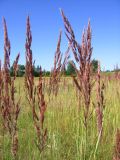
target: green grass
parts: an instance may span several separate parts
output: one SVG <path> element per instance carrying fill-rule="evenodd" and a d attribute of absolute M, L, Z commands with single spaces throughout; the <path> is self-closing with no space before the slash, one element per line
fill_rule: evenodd
<path fill-rule="evenodd" d="M 48 131 L 47 145 L 44 151 L 41 156 L 34 142 L 36 138 L 36 133 L 33 124 L 31 109 L 26 99 L 24 89 L 24 78 L 17 78 L 16 83 L 16 100 L 21 95 L 21 110 L 18 122 L 19 149 L 17 159 L 22 160 L 36 160 L 40 159 L 45 160 L 111 160 L 113 155 L 116 129 L 120 126 L 119 124 L 120 120 L 120 82 L 115 80 L 110 82 L 105 80 L 106 89 L 105 87 L 105 102 L 106 100 L 105 106 L 103 124 L 104 125 L 102 141 L 98 145 L 97 150 L 95 151 L 98 138 L 95 111 L 94 107 L 92 104 L 93 101 L 95 104 L 95 87 L 92 93 L 93 94 L 91 102 L 91 110 L 93 113 L 91 119 L 89 120 L 88 127 L 87 142 L 86 139 L 86 135 L 85 128 L 83 122 L 83 115 L 82 104 L 78 111 L 78 101 L 76 97 L 76 90 L 73 86 L 72 79 L 70 78 L 66 78 L 66 82 L 67 84 L 65 88 L 61 82 L 59 94 L 56 98 L 52 96 L 50 102 L 47 92 L 47 88 L 45 88 L 45 98 L 47 105 L 47 111 L 46 111 L 44 124 Z M 2 143 L 1 151 L 1 155 L 0 159 L 8 160 L 12 160 L 11 153 L 9 137 L 6 132 L 4 139 L 4 146 Z M 3 144 L 2 133 L 1 135 L 1 141 Z M 35 80 L 37 85 L 37 77 Z"/>

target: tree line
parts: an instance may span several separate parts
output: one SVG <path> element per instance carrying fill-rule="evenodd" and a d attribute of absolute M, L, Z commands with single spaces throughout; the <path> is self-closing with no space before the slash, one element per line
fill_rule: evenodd
<path fill-rule="evenodd" d="M 75 70 L 73 66 L 72 63 L 74 63 L 72 60 L 68 62 L 67 66 L 64 71 L 64 75 L 66 76 L 75 75 L 75 73 L 76 75 Z M 18 64 L 20 65 L 18 65 L 18 69 L 17 76 L 19 77 L 23 77 L 25 73 L 25 65 Z M 98 60 L 93 59 L 92 62 L 92 66 L 93 72 L 96 72 L 98 67 Z M 39 77 L 40 70 L 40 66 L 38 65 L 36 66 L 34 66 L 34 70 L 33 73 L 35 77 Z M 48 71 L 44 69 L 42 75 L 43 73 L 43 76 L 49 77 L 51 72 L 52 71 Z M 14 75 L 13 70 L 13 66 L 11 66 L 10 69 L 10 75 L 13 76 Z"/>

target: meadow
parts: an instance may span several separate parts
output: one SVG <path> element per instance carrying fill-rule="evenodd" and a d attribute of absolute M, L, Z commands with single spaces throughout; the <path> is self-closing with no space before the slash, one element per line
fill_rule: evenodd
<path fill-rule="evenodd" d="M 45 149 L 41 155 L 42 159 L 51 160 L 62 160 L 60 159 L 69 160 L 75 160 L 79 159 L 83 160 L 85 159 L 108 160 L 112 159 L 114 152 L 115 140 L 116 130 L 119 126 L 120 118 L 120 109 L 119 105 L 120 97 L 120 87 L 119 80 L 105 80 L 105 86 L 106 86 L 104 95 L 105 101 L 105 105 L 103 121 L 103 133 L 101 142 L 98 145 L 97 149 L 96 151 L 97 140 L 98 142 L 97 126 L 95 110 L 94 106 L 92 103 L 93 101 L 95 104 L 95 87 L 94 89 L 92 99 L 91 106 L 91 110 L 93 110 L 93 114 L 89 121 L 88 128 L 88 139 L 86 142 L 85 132 L 85 128 L 83 122 L 82 105 L 79 105 L 78 100 L 76 96 L 76 87 L 74 86 L 72 78 L 65 78 L 65 85 L 61 82 L 58 95 L 57 97 L 52 96 L 52 100 L 49 101 L 49 97 L 47 93 L 47 77 L 45 80 L 45 95 L 47 104 L 47 108 L 45 116 L 45 126 L 48 130 L 48 136 Z M 21 95 L 21 108 L 20 115 L 18 121 L 18 136 L 19 142 L 18 159 L 34 160 L 40 159 L 40 154 L 34 142 L 36 137 L 32 118 L 32 114 L 31 109 L 24 93 L 24 78 L 17 78 L 16 83 L 16 97 Z M 11 155 L 9 135 L 7 133 L 4 138 L 4 145 L 1 146 L 1 158 L 8 160 L 12 159 Z M 38 83 L 38 79 L 36 77 L 35 82 Z"/>
<path fill-rule="evenodd" d="M 111 73 L 108 76 L 106 73 L 102 73 L 100 67 L 100 63 L 98 63 L 97 71 L 93 73 L 91 62 L 92 51 L 91 40 L 91 28 L 89 20 L 87 29 L 83 32 L 81 45 L 76 41 L 74 33 L 68 20 L 61 9 L 61 13 L 66 31 L 66 35 L 69 41 L 69 45 L 62 64 L 62 57 L 60 47 L 62 32 L 59 36 L 54 59 L 54 66 L 49 77 L 42 77 L 42 68 L 40 68 L 40 75 L 38 79 L 33 76 L 34 66 L 32 51 L 31 49 L 32 37 L 29 16 L 27 19 L 26 42 L 25 47 L 26 51 L 25 55 L 26 59 L 25 74 L 22 78 L 17 77 L 19 54 L 17 56 L 13 64 L 14 77 L 10 77 L 10 42 L 8 37 L 6 21 L 3 18 L 4 30 L 4 62 L 2 66 L 0 60 L 0 139 L 0 160 L 10 160 L 14 159 L 23 160 L 99 160 L 120 160 L 120 129 L 119 131 L 120 123 L 120 79 L 119 72 Z M 67 63 L 69 56 L 69 50 L 72 49 L 75 60 L 79 67 L 72 64 L 76 71 L 76 75 L 71 75 L 71 77 L 66 77 L 64 74 L 64 69 Z"/>

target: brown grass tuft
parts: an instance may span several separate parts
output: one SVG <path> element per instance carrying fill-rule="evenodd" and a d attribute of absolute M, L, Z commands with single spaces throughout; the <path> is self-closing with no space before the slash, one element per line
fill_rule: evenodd
<path fill-rule="evenodd" d="M 20 110 L 20 98 L 16 103 L 15 96 L 15 88 L 14 83 L 16 79 L 17 69 L 18 68 L 17 66 L 20 54 L 19 56 L 19 53 L 14 62 L 13 67 L 14 72 L 14 76 L 12 79 L 10 76 L 10 42 L 8 38 L 7 28 L 5 19 L 3 17 L 4 33 L 4 63 L 2 71 L 2 75 L 1 75 L 3 79 L 2 89 L 1 102 L 1 110 L 3 122 L 4 129 L 9 132 L 11 140 L 11 151 L 14 158 L 16 157 L 18 149 L 18 138 L 17 133 L 18 135 L 17 127 L 17 123 Z"/>
<path fill-rule="evenodd" d="M 84 122 L 86 129 L 87 127 L 87 122 L 89 114 L 90 103 L 91 93 L 92 86 L 91 79 L 91 57 L 92 53 L 91 40 L 91 32 L 90 21 L 88 22 L 88 26 L 86 30 L 84 30 L 82 37 L 82 43 L 80 46 L 79 44 L 76 40 L 74 32 L 68 20 L 64 14 L 65 13 L 61 10 L 62 17 L 64 22 L 65 30 L 66 28 L 66 35 L 68 39 L 71 46 L 72 51 L 74 55 L 74 57 L 79 68 L 76 67 L 75 64 L 72 64 L 76 71 L 77 75 L 77 80 L 74 76 L 74 81 L 80 93 L 83 97 L 84 101 Z"/>
<path fill-rule="evenodd" d="M 97 82 L 97 87 L 96 91 L 97 95 L 97 99 L 96 114 L 97 120 L 98 134 L 100 134 L 100 138 L 102 136 L 103 124 L 103 110 L 105 106 L 104 101 L 104 94 L 103 94 L 105 86 L 104 87 L 104 83 L 103 82 L 101 87 L 101 83 L 100 68 L 100 61 L 98 64 Z"/>
<path fill-rule="evenodd" d="M 43 89 L 42 84 L 42 70 L 40 67 L 40 72 L 39 83 L 37 87 L 37 89 L 34 83 L 33 68 L 32 55 L 31 44 L 32 40 L 32 36 L 30 28 L 30 21 L 28 16 L 27 20 L 27 24 L 26 43 L 25 48 L 26 46 L 26 59 L 25 76 L 25 82 L 26 92 L 26 96 L 31 107 L 32 111 L 33 120 L 35 129 L 36 129 L 37 137 L 36 141 L 35 141 L 38 148 L 40 152 L 41 153 L 44 149 L 46 141 L 47 135 L 47 129 L 44 130 L 44 126 L 43 128 L 44 122 L 44 115 L 46 110 L 46 106 L 44 98 L 44 95 L 42 89 Z M 59 54 L 58 57 L 55 58 L 58 60 L 59 60 Z M 36 96 L 36 89 L 37 91 L 37 99 Z"/>
<path fill-rule="evenodd" d="M 116 139 L 115 146 L 115 150 L 113 158 L 113 160 L 120 160 L 120 130 L 118 129 L 117 128 Z"/>

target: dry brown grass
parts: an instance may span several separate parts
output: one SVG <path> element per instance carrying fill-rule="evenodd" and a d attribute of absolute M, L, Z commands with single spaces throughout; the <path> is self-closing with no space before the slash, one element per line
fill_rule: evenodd
<path fill-rule="evenodd" d="M 36 131 L 37 139 L 35 141 L 36 145 L 40 152 L 41 153 L 43 151 L 46 144 L 47 132 L 47 127 L 44 131 L 44 115 L 46 110 L 46 106 L 44 98 L 42 83 L 42 70 L 40 67 L 40 74 L 38 86 L 36 88 L 34 81 L 33 69 L 32 50 L 31 51 L 32 36 L 30 26 L 30 20 L 28 16 L 27 20 L 27 24 L 26 43 L 25 48 L 26 46 L 26 57 L 25 76 L 25 80 L 26 96 L 30 105 L 32 112 L 34 126 Z M 37 95 L 37 99 L 36 96 Z M 36 93 L 37 91 L 37 94 Z"/>
<path fill-rule="evenodd" d="M 1 80 L 0 84 L 1 88 L 0 92 L 1 96 L 1 110 L 3 130 L 3 137 L 4 135 L 4 130 L 8 132 L 10 136 L 11 144 L 11 151 L 14 158 L 17 156 L 18 146 L 18 134 L 17 123 L 20 110 L 20 99 L 16 100 L 15 97 L 15 88 L 14 84 L 16 79 L 17 70 L 17 66 L 19 58 L 20 55 L 18 54 L 15 61 L 14 62 L 13 66 L 14 74 L 14 78 L 10 77 L 10 71 L 9 73 L 10 67 L 10 42 L 8 38 L 7 28 L 5 19 L 3 19 L 4 29 L 4 64 L 2 70 L 0 73 Z"/>
<path fill-rule="evenodd" d="M 92 84 L 93 86 L 91 79 L 92 79 L 91 72 L 91 57 L 92 53 L 91 40 L 91 30 L 90 21 L 88 22 L 88 26 L 86 30 L 84 30 L 82 37 L 82 41 L 81 46 L 76 40 L 75 35 L 73 30 L 68 20 L 64 14 L 62 10 L 61 11 L 62 16 L 64 23 L 64 24 L 66 31 L 66 35 L 69 41 L 73 54 L 77 64 L 78 64 L 78 68 L 74 65 L 76 64 L 72 64 L 76 71 L 77 77 L 78 78 L 77 80 L 74 76 L 74 81 L 80 93 L 84 100 L 84 109 L 83 107 L 84 113 L 84 124 L 87 130 L 87 122 L 89 118 L 88 119 L 90 112 L 89 114 L 90 102 L 91 96 Z"/>
<path fill-rule="evenodd" d="M 113 158 L 113 160 L 120 160 L 120 130 L 118 128 L 117 130 L 115 144 L 115 152 Z"/>

